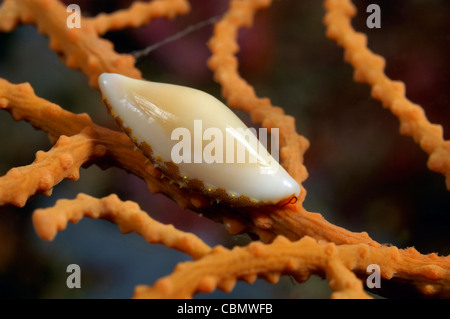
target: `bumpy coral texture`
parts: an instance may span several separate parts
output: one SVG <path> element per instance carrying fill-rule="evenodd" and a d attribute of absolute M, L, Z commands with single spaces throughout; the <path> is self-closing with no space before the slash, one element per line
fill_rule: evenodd
<path fill-rule="evenodd" d="M 258 236 L 260 241 L 229 250 L 220 246 L 211 248 L 194 234 L 185 233 L 171 226 L 163 225 L 149 217 L 136 203 L 122 201 L 114 195 L 99 199 L 82 194 L 71 200 L 59 200 L 54 207 L 35 210 L 33 220 L 36 231 L 44 240 L 51 240 L 70 222 L 76 223 L 84 217 L 105 219 L 117 225 L 123 233 L 135 232 L 151 243 L 160 243 L 188 254 L 195 260 L 179 264 L 172 273 L 150 286 L 136 286 L 134 298 L 191 298 L 198 292 L 211 292 L 217 288 L 230 292 L 238 279 L 251 283 L 258 277 L 275 284 L 282 275 L 290 275 L 299 282 L 307 280 L 311 274 L 325 277 L 333 290 L 332 298 L 369 298 L 363 287 L 367 265 L 379 264 L 382 279 L 401 282 L 424 296 L 450 297 L 450 257 L 441 257 L 435 254 L 423 255 L 412 248 L 404 249 L 382 245 L 371 239 L 367 233 L 355 233 L 326 221 L 320 214 L 308 212 L 302 205 L 306 195 L 304 187 L 297 203 L 279 207 L 239 208 L 211 205 L 207 199 L 186 189 L 182 189 L 162 178 L 160 172 L 149 164 L 125 134 L 96 125 L 87 114 L 74 114 L 36 95 L 29 84 L 14 84 L 0 78 L 0 108 L 9 111 L 16 121 L 22 120 L 45 132 L 55 144 L 48 152 L 39 151 L 33 164 L 12 169 L 0 179 L 0 204 L 23 207 L 33 194 L 50 195 L 53 188 L 63 179 L 78 179 L 80 166 L 95 163 L 104 166 L 117 166 L 143 179 L 152 193 L 163 193 L 180 205 L 223 223 L 232 234 L 247 233 Z M 111 30 L 143 26 L 158 17 L 172 18 L 190 11 L 187 0 L 156 0 L 149 2 L 136 2 L 127 9 L 84 19 L 82 29 L 64 28 L 66 21 L 65 6 L 57 0 L 4 0 L 0 9 L 0 31 L 10 32 L 19 24 L 33 24 L 50 39 L 50 48 L 57 52 L 67 67 L 82 70 L 91 86 L 97 87 L 97 77 L 103 72 L 114 72 L 141 79 L 141 72 L 134 66 L 133 56 L 115 52 L 111 43 L 100 36 Z M 294 118 L 285 114 L 282 108 L 273 106 L 268 98 L 258 98 L 253 87 L 238 74 L 237 33 L 241 27 L 251 27 L 255 11 L 270 6 L 271 0 L 231 0 L 226 14 L 215 24 L 214 33 L 208 44 L 212 54 L 208 64 L 229 106 L 246 111 L 254 122 L 268 129 L 279 127 L 281 164 L 301 184 L 309 177 L 302 158 L 309 145 L 308 140 L 296 132 Z M 401 133 L 412 137 L 429 156 L 428 168 L 444 175 L 450 190 L 450 142 L 444 140 L 442 127 L 428 122 L 421 107 L 405 99 L 403 82 L 391 81 L 384 73 L 384 59 L 367 49 L 365 35 L 354 31 L 350 22 L 356 11 L 350 0 L 326 0 L 325 4 L 327 35 L 345 49 L 345 59 L 355 68 L 355 80 L 370 84 L 374 98 L 378 99 L 399 118 Z"/>

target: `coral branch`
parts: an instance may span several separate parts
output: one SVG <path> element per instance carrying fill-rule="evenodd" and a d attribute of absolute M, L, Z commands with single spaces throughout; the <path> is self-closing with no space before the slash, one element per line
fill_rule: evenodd
<path fill-rule="evenodd" d="M 87 126 L 95 127 L 88 114 L 85 113 L 77 115 L 63 109 L 57 105 L 35 95 L 33 88 L 27 83 L 16 85 L 0 78 L 0 109 L 4 109 L 11 113 L 15 121 L 25 120 L 32 125 L 32 126 L 45 132 L 53 142 L 61 135 L 71 136 L 79 133 Z"/>
<path fill-rule="evenodd" d="M 343 263 L 339 258 L 335 257 L 330 257 L 328 263 L 328 270 L 326 273 L 326 277 L 329 282 L 330 288 L 334 291 L 331 296 L 332 299 L 367 299 L 371 298 L 364 292 L 363 284 L 356 276 L 352 271 L 345 267 Z M 329 246 L 330 249 L 334 246 Z"/>
<path fill-rule="evenodd" d="M 68 222 L 77 223 L 84 217 L 104 219 L 115 223 L 124 234 L 134 232 L 142 236 L 150 243 L 160 243 L 170 248 L 174 248 L 187 254 L 196 259 L 200 258 L 209 252 L 211 248 L 196 236 L 176 229 L 171 225 L 164 225 L 152 219 L 148 214 L 141 210 L 138 204 L 130 201 L 123 202 L 114 194 L 101 199 L 97 199 L 84 194 L 80 194 L 73 200 L 58 200 L 55 206 L 50 208 L 34 210 L 33 220 L 36 231 L 40 237 L 46 240 L 52 240 L 56 236 L 57 232 L 66 228 Z"/>
<path fill-rule="evenodd" d="M 151 287 L 143 285 L 136 287 L 134 298 L 192 298 L 197 292 L 210 292 L 218 288 L 228 292 L 232 290 L 237 280 L 243 280 L 251 284 L 258 276 L 272 283 L 276 283 L 281 275 L 291 275 L 299 282 L 305 281 L 313 274 L 327 277 L 334 292 L 332 298 L 367 298 L 368 296 L 364 291 L 362 283 L 353 273 L 361 274 L 362 279 L 367 277 L 367 267 L 373 263 L 378 264 L 382 271 L 380 275 L 384 278 L 391 278 L 400 274 L 404 278 L 409 276 L 420 279 L 414 283 L 414 288 L 427 297 L 435 296 L 445 297 L 450 295 L 450 258 L 439 259 L 435 254 L 412 259 L 411 257 L 418 254 L 414 249 L 404 250 L 399 250 L 395 247 L 388 247 L 376 248 L 364 244 L 336 246 L 332 243 L 320 243 L 310 237 L 306 237 L 293 243 L 280 235 L 272 244 L 265 245 L 261 243 L 255 242 L 245 247 L 236 247 L 231 250 L 216 246 L 208 255 L 197 261 L 179 264 L 171 275 L 160 279 Z"/>
<path fill-rule="evenodd" d="M 15 28 L 19 22 L 20 12 L 19 8 L 14 0 L 5 0 L 0 7 L 0 31 L 5 32 L 9 32 Z"/>
<path fill-rule="evenodd" d="M 381 101 L 384 107 L 389 109 L 400 120 L 400 133 L 412 137 L 429 156 L 427 166 L 431 170 L 445 175 L 447 189 L 450 190 L 450 141 L 445 141 L 443 137 L 443 129 L 441 125 L 431 124 L 426 117 L 422 107 L 409 101 L 405 95 L 405 86 L 403 82 L 390 80 L 384 72 L 385 60 L 382 56 L 372 53 L 367 47 L 367 36 L 354 30 L 351 25 L 351 19 L 356 13 L 356 9 L 350 0 L 326 0 L 325 5 L 327 13 L 324 19 L 327 29 L 327 36 L 345 49 L 345 60 L 354 67 L 354 79 L 358 82 L 364 82 L 370 85 L 372 89 L 372 96 L 376 99 Z"/>
<path fill-rule="evenodd" d="M 190 9 L 189 3 L 185 0 L 154 0 L 148 3 L 142 2 L 135 2 L 127 9 L 120 10 L 109 14 L 104 13 L 100 14 L 94 18 L 84 18 L 92 25 L 99 36 L 109 31 L 123 29 L 127 27 L 132 27 L 134 28 L 145 25 L 155 18 L 165 17 L 170 19 L 177 15 L 181 15 L 187 13 Z"/>
<path fill-rule="evenodd" d="M 337 283 L 331 286 L 341 293 L 339 297 L 354 296 L 365 298 L 369 297 L 364 291 L 361 283 L 349 270 L 344 267 L 345 271 L 336 271 L 344 269 L 338 267 L 338 265 L 343 266 L 336 261 L 337 251 L 335 244 L 319 244 L 311 238 L 306 237 L 299 241 L 294 243 L 281 236 L 269 245 L 255 242 L 245 247 L 235 247 L 231 251 L 220 246 L 216 247 L 207 255 L 198 261 L 179 264 L 171 275 L 160 279 L 151 287 L 142 285 L 135 288 L 134 298 L 191 298 L 198 292 L 208 293 L 218 288 L 229 293 L 234 287 L 237 280 L 242 280 L 252 284 L 259 276 L 272 283 L 277 283 L 281 275 L 291 275 L 299 282 L 306 281 L 311 274 L 326 275 Z"/>
<path fill-rule="evenodd" d="M 22 207 L 31 195 L 38 193 L 51 194 L 53 187 L 65 178 L 75 180 L 79 179 L 79 170 L 80 166 L 96 157 L 101 156 L 105 153 L 105 148 L 97 144 L 95 140 L 91 138 L 88 128 L 81 133 L 72 137 L 61 136 L 51 150 L 46 153 L 42 151 L 37 151 L 35 161 L 31 164 L 26 166 L 13 168 L 4 176 L 0 178 L 0 205 L 11 204 Z"/>
<path fill-rule="evenodd" d="M 17 6 L 21 13 L 20 18 L 20 22 L 29 24 L 34 23 L 40 32 L 46 34 L 50 40 L 50 48 L 59 53 L 61 58 L 66 65 L 71 68 L 80 69 L 89 79 L 90 86 L 98 87 L 97 78 L 103 72 L 114 72 L 136 78 L 141 78 L 141 74 L 139 70 L 134 67 L 134 59 L 131 55 L 123 54 L 119 54 L 114 51 L 112 43 L 99 37 L 94 27 L 90 25 L 88 21 L 82 21 L 82 28 L 67 28 L 66 24 L 68 15 L 65 7 L 59 0 L 15 0 Z"/>
<path fill-rule="evenodd" d="M 205 216 L 224 224 L 226 228 L 231 234 L 246 233 L 255 235 L 264 242 L 270 242 L 278 235 L 282 235 L 294 241 L 299 239 L 305 236 L 309 236 L 319 240 L 329 241 L 338 244 L 350 244 L 365 243 L 376 247 L 381 245 L 375 241 L 365 232 L 353 232 L 330 223 L 319 213 L 313 213 L 307 212 L 303 207 L 294 206 L 294 210 L 291 206 L 280 207 L 276 206 L 269 206 L 257 208 L 233 208 L 218 206 L 208 206 L 204 208 L 194 209 L 200 212 Z"/>

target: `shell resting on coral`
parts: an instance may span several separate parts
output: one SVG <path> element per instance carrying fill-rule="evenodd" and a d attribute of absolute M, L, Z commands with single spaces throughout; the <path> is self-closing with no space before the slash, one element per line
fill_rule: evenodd
<path fill-rule="evenodd" d="M 294 200 L 299 196 L 300 186 L 278 163 L 257 138 L 255 134 L 225 105 L 214 97 L 202 91 L 182 86 L 138 80 L 111 73 L 104 73 L 98 78 L 103 99 L 111 114 L 149 160 L 167 176 L 182 187 L 187 187 L 195 192 L 199 192 L 219 202 L 234 206 L 257 206 L 284 203 Z"/>

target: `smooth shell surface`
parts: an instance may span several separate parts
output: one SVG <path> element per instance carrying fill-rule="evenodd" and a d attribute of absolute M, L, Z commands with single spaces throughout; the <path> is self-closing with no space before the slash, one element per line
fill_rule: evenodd
<path fill-rule="evenodd" d="M 99 84 L 104 101 L 110 112 L 128 135 L 150 161 L 172 180 L 182 186 L 204 194 L 220 202 L 235 206 L 270 205 L 298 197 L 301 189 L 297 183 L 266 150 L 256 138 L 256 143 L 251 143 L 252 137 L 243 133 L 248 131 L 248 127 L 225 105 L 213 96 L 199 90 L 181 86 L 133 79 L 118 74 L 104 73 L 99 78 Z M 238 157 L 240 147 L 246 151 L 245 161 Z M 180 161 L 179 156 L 188 154 L 189 160 Z M 190 146 L 180 149 L 181 145 Z"/>

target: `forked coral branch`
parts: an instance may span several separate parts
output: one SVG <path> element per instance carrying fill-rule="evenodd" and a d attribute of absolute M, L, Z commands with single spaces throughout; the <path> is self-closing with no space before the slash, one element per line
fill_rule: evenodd
<path fill-rule="evenodd" d="M 134 298 L 191 298 L 197 293 L 208 293 L 218 288 L 229 293 L 234 287 L 237 280 L 242 280 L 248 283 L 253 283 L 259 276 L 271 283 L 277 283 L 281 275 L 292 275 L 299 283 L 307 280 L 311 274 L 326 276 L 335 292 L 335 296 L 341 298 L 365 298 L 369 297 L 364 291 L 361 281 L 357 279 L 353 272 L 348 270 L 339 256 L 339 247 L 331 243 L 320 244 L 310 237 L 306 237 L 296 242 L 292 242 L 280 235 L 273 243 L 266 245 L 259 242 L 254 242 L 245 247 L 235 247 L 231 251 L 220 246 L 214 248 L 208 255 L 204 256 L 201 260 L 179 264 L 171 275 L 160 279 L 151 287 L 141 285 L 136 288 Z M 358 254 L 358 246 L 352 246 Z"/>
<path fill-rule="evenodd" d="M 170 19 L 174 18 L 175 16 L 184 14 L 190 11 L 190 6 L 187 0 L 156 0 L 158 1 L 144 2 L 134 2 L 129 8 L 120 10 L 109 14 L 105 13 L 102 13 L 93 18 L 85 18 L 84 21 L 92 25 L 98 35 L 102 35 L 109 31 L 120 30 L 129 27 L 136 28 L 148 24 L 155 18 L 159 18 L 164 17 Z"/>
<path fill-rule="evenodd" d="M 179 264 L 171 275 L 160 279 L 151 287 L 143 286 L 137 286 L 135 293 L 135 298 L 190 298 L 198 292 L 210 292 L 217 288 L 229 292 L 234 287 L 236 280 L 243 280 L 252 284 L 258 276 L 272 283 L 276 283 L 281 275 L 291 275 L 299 282 L 303 282 L 308 279 L 311 274 L 319 275 L 327 278 L 331 288 L 335 291 L 332 297 L 339 298 L 367 298 L 361 282 L 354 274 L 365 274 L 368 266 L 373 263 L 379 265 L 383 273 L 383 278 L 391 278 L 399 273 L 407 272 L 409 276 L 416 278 L 415 287 L 425 295 L 439 295 L 443 297 L 448 296 L 449 292 L 445 287 L 450 284 L 450 272 L 448 268 L 441 268 L 438 255 L 415 258 L 420 255 L 417 251 L 411 250 L 401 254 L 396 247 L 380 247 L 376 248 L 365 244 L 349 245 L 336 245 L 332 243 L 318 242 L 310 237 L 306 237 L 293 243 L 280 235 L 273 243 L 266 245 L 259 242 L 254 242 L 245 247 L 236 247 L 231 250 L 220 247 L 215 248 L 200 260 Z"/>

